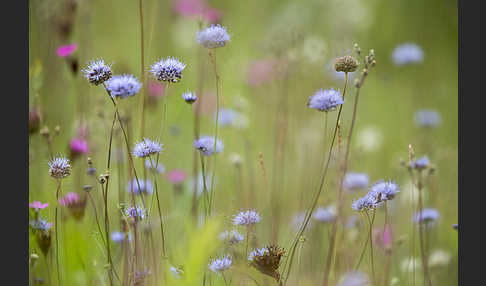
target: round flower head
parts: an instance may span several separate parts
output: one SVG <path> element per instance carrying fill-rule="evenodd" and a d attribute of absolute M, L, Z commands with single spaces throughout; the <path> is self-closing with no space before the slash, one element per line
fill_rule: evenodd
<path fill-rule="evenodd" d="M 70 192 L 66 194 L 65 197 L 59 199 L 59 204 L 67 207 L 78 204 L 80 201 L 80 196 L 76 193 L 72 192 Z"/>
<path fill-rule="evenodd" d="M 369 180 L 367 174 L 363 173 L 355 173 L 349 172 L 351 173 L 347 173 L 344 179 L 343 183 L 343 187 L 348 190 L 356 190 L 363 189 L 367 187 L 369 183 Z"/>
<path fill-rule="evenodd" d="M 353 201 L 352 206 L 353 210 L 360 212 L 361 211 L 365 211 L 373 209 L 375 209 L 381 205 L 379 200 L 378 200 L 376 196 L 370 192 L 364 196 L 358 199 Z"/>
<path fill-rule="evenodd" d="M 182 97 L 186 103 L 191 104 L 195 102 L 198 98 L 196 94 L 191 92 L 187 92 L 182 94 Z"/>
<path fill-rule="evenodd" d="M 423 109 L 425 110 L 419 110 L 415 113 L 414 118 L 416 125 L 420 127 L 428 127 L 432 128 L 433 127 L 437 127 L 442 122 L 440 114 L 437 111 L 433 110 L 427 110 Z"/>
<path fill-rule="evenodd" d="M 132 207 L 125 209 L 125 215 L 130 218 L 132 218 L 136 220 L 142 220 L 145 216 L 145 209 L 141 207 Z"/>
<path fill-rule="evenodd" d="M 187 176 L 186 172 L 182 170 L 178 169 L 174 169 L 167 173 L 167 179 L 173 184 L 181 184 L 186 180 Z"/>
<path fill-rule="evenodd" d="M 338 286 L 367 286 L 371 284 L 367 275 L 361 272 L 355 272 L 351 272 L 347 273 L 341 278 L 341 282 Z"/>
<path fill-rule="evenodd" d="M 103 62 L 105 61 L 101 59 L 99 60 L 94 60 L 90 62 L 86 68 L 82 70 L 86 79 L 91 83 L 95 85 L 98 85 L 103 83 L 112 77 L 111 65 L 107 65 Z"/>
<path fill-rule="evenodd" d="M 106 87 L 110 94 L 112 98 L 120 98 L 122 99 L 127 97 L 134 96 L 139 91 L 142 85 L 133 75 L 125 74 L 122 75 L 114 75 L 111 79 L 107 81 L 107 87 Z"/>
<path fill-rule="evenodd" d="M 151 194 L 153 191 L 152 185 L 151 181 L 147 180 L 146 181 L 142 180 L 138 180 L 138 185 L 136 179 L 134 179 L 130 182 L 129 182 L 126 188 L 127 192 L 132 192 L 132 189 L 134 194 L 141 194 L 139 193 L 146 194 Z M 140 189 L 139 187 L 140 184 Z M 140 190 L 141 188 L 141 192 Z"/>
<path fill-rule="evenodd" d="M 211 49 L 225 46 L 228 41 L 230 40 L 230 36 L 227 32 L 225 27 L 218 25 L 212 25 L 208 27 L 197 33 L 196 39 L 199 44 L 206 48 Z"/>
<path fill-rule="evenodd" d="M 423 62 L 424 54 L 422 50 L 418 45 L 411 43 L 406 43 L 404 44 L 398 45 L 394 50 L 392 54 L 392 59 L 395 64 L 399 66 L 407 64 L 415 63 L 419 63 Z"/>
<path fill-rule="evenodd" d="M 255 257 L 264 256 L 264 255 L 269 253 L 268 249 L 265 247 L 259 249 L 258 248 L 250 252 L 248 259 L 249 261 L 253 261 Z"/>
<path fill-rule="evenodd" d="M 329 111 L 335 110 L 337 106 L 343 104 L 344 102 L 341 95 L 339 90 L 329 89 L 327 90 L 319 89 L 314 95 L 310 97 L 308 103 L 308 107 L 322 111 L 328 112 Z"/>
<path fill-rule="evenodd" d="M 223 256 L 223 257 L 212 260 L 210 264 L 209 265 L 209 269 L 214 272 L 216 273 L 220 273 L 228 269 L 229 269 L 232 264 L 232 258 L 229 256 Z"/>
<path fill-rule="evenodd" d="M 207 136 L 203 136 L 198 139 L 194 141 L 194 147 L 202 152 L 202 154 L 207 156 L 219 153 L 223 150 L 223 143 L 219 140 L 217 140 L 216 145 L 216 152 L 214 152 L 214 149 L 215 141 L 214 137 Z"/>
<path fill-rule="evenodd" d="M 426 208 L 424 209 L 423 209 L 421 213 L 418 212 L 414 214 L 414 219 L 413 217 L 414 222 L 418 223 L 420 222 L 426 225 L 433 225 L 433 223 L 440 217 L 439 213 L 436 209 Z"/>
<path fill-rule="evenodd" d="M 186 66 L 186 65 L 181 62 L 175 58 L 169 57 L 154 63 L 151 67 L 151 71 L 154 76 L 160 81 L 165 81 L 171 83 L 176 83 L 180 81 L 182 77 L 182 72 Z"/>
<path fill-rule="evenodd" d="M 430 165 L 430 161 L 428 157 L 426 156 L 423 157 L 418 159 L 417 159 L 412 162 L 410 167 L 413 169 L 421 170 L 425 169 Z"/>
<path fill-rule="evenodd" d="M 245 128 L 248 124 L 248 119 L 241 113 L 232 109 L 228 109 L 224 108 L 219 111 L 218 122 L 219 126 L 233 126 L 239 128 Z M 214 114 L 214 118 L 216 118 L 216 114 Z"/>
<path fill-rule="evenodd" d="M 87 141 L 85 139 L 81 138 L 73 138 L 70 143 L 70 148 L 72 153 L 75 154 L 87 154 L 89 150 Z"/>
<path fill-rule="evenodd" d="M 53 223 L 50 223 L 43 219 L 39 218 L 40 219 L 30 221 L 30 226 L 35 230 L 41 230 L 46 231 L 50 229 L 52 227 Z"/>
<path fill-rule="evenodd" d="M 61 155 L 57 155 L 59 156 L 55 158 L 48 162 L 49 168 L 49 172 L 50 176 L 56 179 L 61 179 L 66 177 L 70 175 L 71 171 L 71 167 L 69 159 L 68 159 Z"/>
<path fill-rule="evenodd" d="M 331 207 L 326 208 L 321 207 L 317 208 L 313 215 L 313 218 L 318 221 L 325 223 L 328 222 L 332 222 L 336 218 L 336 214 L 334 209 L 335 208 Z"/>
<path fill-rule="evenodd" d="M 145 161 L 145 168 L 146 168 L 150 170 L 152 169 L 152 165 L 155 169 L 156 167 L 156 173 L 161 174 L 165 172 L 165 168 L 162 163 L 159 162 L 158 164 L 153 160 L 151 161 L 148 157 Z M 157 164 L 157 168 L 156 166 Z"/>
<path fill-rule="evenodd" d="M 144 138 L 137 143 L 136 143 L 134 148 L 133 153 L 136 157 L 143 158 L 159 153 L 162 151 L 162 144 L 154 140 L 154 141 L 151 140 L 147 138 Z"/>
<path fill-rule="evenodd" d="M 236 225 L 242 225 L 246 226 L 255 224 L 259 222 L 261 218 L 260 217 L 260 216 L 256 211 L 252 210 L 249 210 L 241 212 L 233 217 L 233 224 Z"/>
<path fill-rule="evenodd" d="M 356 71 L 357 67 L 358 67 L 359 63 L 354 57 L 347 55 L 345 56 L 336 58 L 333 65 L 335 71 L 340 72 L 352 72 Z"/>
<path fill-rule="evenodd" d="M 112 232 L 111 236 L 111 240 L 117 243 L 123 243 L 125 240 L 125 233 L 121 232 Z M 131 235 L 129 232 L 126 240 L 131 241 Z"/>
<path fill-rule="evenodd" d="M 382 181 L 375 182 L 370 188 L 369 196 L 370 195 L 376 197 L 377 201 L 381 202 L 393 199 L 398 192 L 399 192 L 399 188 L 398 185 L 391 181 L 387 181 L 380 180 Z"/>
<path fill-rule="evenodd" d="M 220 240 L 225 241 L 231 244 L 234 244 L 239 243 L 244 240 L 244 236 L 241 234 L 236 230 L 232 230 L 231 232 L 229 231 L 225 231 L 221 233 L 220 232 L 219 238 Z"/>

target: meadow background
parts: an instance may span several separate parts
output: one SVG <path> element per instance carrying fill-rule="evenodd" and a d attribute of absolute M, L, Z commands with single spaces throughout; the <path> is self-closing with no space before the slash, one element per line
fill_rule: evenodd
<path fill-rule="evenodd" d="M 215 81 L 207 50 L 200 47 L 195 39 L 201 17 L 187 15 L 174 8 L 177 1 L 143 0 L 145 49 L 144 66 L 146 82 L 141 93 L 119 102 L 120 112 L 125 117 L 132 144 L 139 140 L 142 99 L 147 99 L 144 137 L 157 138 L 163 117 L 163 97 L 151 94 L 148 84 L 155 82 L 148 70 L 150 65 L 161 58 L 175 56 L 186 65 L 181 82 L 171 85 L 167 99 L 168 112 L 164 150 L 159 158 L 166 172 L 157 176 L 166 226 L 167 245 L 171 266 L 183 265 L 191 277 L 182 282 L 168 272 L 163 275 L 169 282 L 149 276 L 142 285 L 202 285 L 202 276 L 211 258 L 229 252 L 217 238 L 219 232 L 231 228 L 231 217 L 243 209 L 256 209 L 263 219 L 254 229 L 252 247 L 262 247 L 276 237 L 282 247 L 287 248 L 295 234 L 295 216 L 307 209 L 318 180 L 324 157 L 324 114 L 307 107 L 308 98 L 320 88 L 343 88 L 344 80 L 332 71 L 332 62 L 336 57 L 353 53 L 353 44 L 358 43 L 364 55 L 374 48 L 377 64 L 370 72 L 361 92 L 348 170 L 368 173 L 370 183 L 382 179 L 393 179 L 402 189 L 389 207 L 394 242 L 389 285 L 424 285 L 420 268 L 414 275 L 402 265 L 412 254 L 412 220 L 416 199 L 408 171 L 400 163 L 408 160 L 408 145 L 412 144 L 416 156 L 428 155 L 435 169 L 424 189 L 424 205 L 440 211 L 440 220 L 428 234 L 428 252 L 444 251 L 430 269 L 434 285 L 457 285 L 457 233 L 451 226 L 457 222 L 458 166 L 458 115 L 457 2 L 449 0 L 401 0 L 209 1 L 205 3 L 222 14 L 217 21 L 226 27 L 232 40 L 217 50 L 217 63 L 222 82 L 221 107 L 236 110 L 247 118 L 233 126 L 220 126 L 219 134 L 225 149 L 219 154 L 215 179 L 215 224 L 208 228 L 197 227 L 191 217 L 193 182 L 194 109 L 200 104 L 200 134 L 214 134 Z M 96 179 L 105 169 L 113 107 L 102 88 L 90 85 L 80 71 L 89 60 L 101 58 L 112 64 L 113 74 L 130 73 L 141 79 L 139 2 L 134 0 L 77 1 L 75 13 L 66 12 L 69 1 L 30 1 L 29 12 L 29 108 L 38 107 L 41 112 L 40 129 L 29 136 L 29 200 L 50 203 L 40 214 L 51 223 L 54 219 L 56 183 L 48 174 L 49 147 L 39 130 L 47 126 L 52 135 L 59 125 L 59 134 L 52 137 L 52 152 L 65 154 L 73 161 L 72 175 L 63 180 L 62 191 L 86 195 L 83 187 L 89 184 L 100 215 L 102 210 L 100 189 Z M 61 268 L 65 285 L 109 285 L 104 266 L 106 259 L 89 200 L 83 217 L 79 222 L 61 208 Z M 327 251 L 329 225 L 312 222 L 299 249 L 298 258 L 287 285 L 321 285 Z M 129 201 L 126 189 L 129 178 L 125 146 L 118 128 L 115 132 L 109 196 L 111 230 L 120 231 L 120 207 Z M 331 273 L 331 285 L 339 285 L 339 280 L 355 263 L 366 235 L 366 222 L 351 229 L 342 227 L 338 235 L 336 271 Z M 30 233 L 29 249 L 40 256 L 31 271 L 31 276 L 55 280 L 54 245 L 46 258 L 40 252 L 34 238 Z M 423 63 L 400 66 L 394 64 L 391 56 L 396 45 L 414 42 L 424 50 Z M 273 281 L 250 267 L 237 266 L 229 272 L 234 285 L 252 285 L 247 272 L 262 285 L 273 285 Z M 336 202 L 339 173 L 337 166 L 332 164 L 325 188 L 319 200 L 319 206 L 329 206 Z M 437 128 L 421 128 L 414 123 L 414 113 L 421 109 L 436 109 L 443 120 Z M 86 126 L 89 152 L 72 158 L 68 142 L 78 134 L 80 126 Z M 79 62 L 78 73 L 73 73 L 68 59 L 59 57 L 55 52 L 59 46 L 73 43 L 78 46 L 72 57 Z M 347 134 L 355 89 L 351 80 L 341 120 L 342 134 Z M 188 173 L 180 194 L 166 176 L 175 168 Z M 144 256 L 148 266 L 160 251 L 160 245 L 144 241 Z M 186 104 L 180 96 L 185 91 L 202 92 L 194 106 Z M 345 193 L 345 217 L 354 215 L 351 201 L 362 193 Z M 122 252 L 120 244 L 110 242 L 116 267 L 121 269 Z M 377 247 L 375 255 L 377 277 L 383 272 L 384 252 Z M 267 71 L 252 67 L 256 61 L 276 64 Z M 87 174 L 87 157 L 91 158 L 97 172 L 94 177 Z M 337 111 L 329 114 L 328 139 L 331 134 Z M 134 158 L 138 174 L 144 174 L 144 160 Z M 210 273 L 212 285 L 225 285 L 220 276 Z M 63 35 L 60 23 L 70 23 L 72 32 Z M 377 211 L 376 227 L 383 227 L 383 214 Z M 359 270 L 369 274 L 368 258 Z M 153 211 L 154 231 L 158 231 L 157 216 Z M 421 257 L 416 243 L 415 257 Z"/>

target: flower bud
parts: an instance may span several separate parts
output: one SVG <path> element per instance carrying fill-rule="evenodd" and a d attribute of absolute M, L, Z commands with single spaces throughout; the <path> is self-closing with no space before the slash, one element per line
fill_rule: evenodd
<path fill-rule="evenodd" d="M 359 63 L 354 57 L 348 55 L 341 57 L 337 58 L 334 62 L 334 69 L 338 72 L 352 72 L 356 71 L 357 67 L 358 67 Z"/>

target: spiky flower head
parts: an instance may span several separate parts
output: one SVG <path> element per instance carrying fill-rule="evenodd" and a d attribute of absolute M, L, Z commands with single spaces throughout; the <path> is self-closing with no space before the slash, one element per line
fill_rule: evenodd
<path fill-rule="evenodd" d="M 413 169 L 421 170 L 425 169 L 430 165 L 430 161 L 428 157 L 427 156 L 423 156 L 423 157 L 417 159 L 411 162 L 410 167 Z"/>
<path fill-rule="evenodd" d="M 215 141 L 214 137 L 207 136 L 203 136 L 198 139 L 194 141 L 194 146 L 196 149 L 201 151 L 203 155 L 208 156 L 215 154 L 214 149 Z M 218 139 L 216 143 L 216 154 L 221 152 L 222 151 L 224 147 L 222 142 Z"/>
<path fill-rule="evenodd" d="M 344 100 L 343 100 L 339 90 L 335 90 L 331 88 L 326 90 L 320 89 L 313 95 L 309 97 L 308 107 L 322 111 L 326 112 L 334 110 L 340 105 L 344 103 Z"/>
<path fill-rule="evenodd" d="M 422 223 L 426 225 L 427 226 L 432 226 L 436 220 L 438 220 L 440 216 L 439 212 L 435 209 L 430 208 L 426 208 L 419 212 L 415 213 L 413 219 L 415 223 Z"/>
<path fill-rule="evenodd" d="M 129 182 L 126 188 L 127 192 L 132 192 L 132 190 L 134 194 L 150 194 L 154 191 L 153 190 L 152 184 L 150 180 L 138 180 L 137 184 L 137 179 L 133 179 L 133 180 Z"/>
<path fill-rule="evenodd" d="M 353 272 L 349 272 L 344 275 L 341 279 L 339 286 L 368 286 L 370 282 L 368 276 L 362 272 L 354 271 Z"/>
<path fill-rule="evenodd" d="M 353 57 L 349 55 L 344 56 L 336 58 L 333 65 L 336 72 L 355 72 L 359 65 L 359 62 Z"/>
<path fill-rule="evenodd" d="M 38 219 L 30 221 L 30 225 L 33 230 L 46 231 L 48 231 L 53 225 L 53 223 L 50 223 L 45 220 L 41 218 L 38 218 Z"/>
<path fill-rule="evenodd" d="M 375 197 L 376 197 L 377 201 L 382 202 L 393 199 L 398 192 L 399 192 L 399 188 L 397 184 L 391 181 L 392 180 L 386 181 L 381 180 L 376 182 L 370 187 L 370 190 L 369 194 Z"/>
<path fill-rule="evenodd" d="M 70 175 L 71 171 L 71 169 L 70 160 L 66 158 L 62 155 L 58 155 L 57 157 L 52 159 L 48 162 L 49 170 L 49 175 L 54 178 L 57 179 L 61 179 L 66 177 Z"/>
<path fill-rule="evenodd" d="M 127 97 L 133 96 L 138 93 L 142 85 L 137 78 L 130 74 L 123 74 L 121 75 L 116 75 L 109 79 L 106 84 L 106 88 L 110 94 L 112 98 L 118 98 L 123 99 Z"/>
<path fill-rule="evenodd" d="M 250 265 L 258 270 L 262 273 L 271 277 L 272 277 L 278 281 L 280 280 L 280 275 L 278 271 L 280 264 L 281 259 L 285 253 L 285 250 L 276 245 L 271 245 L 261 249 L 257 249 L 251 252 L 249 257 Z"/>
<path fill-rule="evenodd" d="M 126 209 L 125 210 L 125 215 L 128 217 L 138 221 L 142 220 L 145 216 L 145 212 L 146 212 L 144 208 L 136 206 L 137 207 L 130 207 Z"/>
<path fill-rule="evenodd" d="M 236 225 L 240 225 L 247 226 L 252 225 L 257 223 L 261 220 L 260 216 L 256 211 L 252 210 L 246 210 L 248 211 L 243 211 L 234 216 L 233 220 L 233 224 Z"/>
<path fill-rule="evenodd" d="M 367 211 L 372 209 L 376 209 L 379 205 L 377 198 L 367 193 L 366 195 L 358 199 L 353 201 L 352 206 L 353 210 L 360 212 L 363 211 Z"/>
<path fill-rule="evenodd" d="M 335 209 L 331 206 L 326 208 L 322 207 L 318 207 L 315 211 L 313 215 L 313 218 L 318 221 L 323 223 L 330 222 L 334 221 L 336 218 L 336 213 Z"/>
<path fill-rule="evenodd" d="M 192 92 L 187 92 L 182 94 L 182 97 L 186 103 L 191 104 L 195 102 L 198 98 L 196 94 Z"/>
<path fill-rule="evenodd" d="M 148 157 L 148 156 L 160 153 L 163 149 L 162 144 L 154 140 L 153 141 L 147 138 L 143 138 L 143 139 L 136 143 L 134 148 L 133 153 L 136 157 L 143 158 Z"/>
<path fill-rule="evenodd" d="M 244 236 L 236 230 L 229 231 L 227 230 L 221 233 L 220 232 L 219 239 L 221 240 L 229 243 L 230 244 L 236 244 L 241 242 L 244 240 Z"/>
<path fill-rule="evenodd" d="M 369 179 L 367 174 L 363 173 L 356 173 L 350 172 L 346 174 L 346 175 L 343 182 L 343 187 L 348 190 L 356 190 L 363 189 L 367 187 L 369 183 Z"/>
<path fill-rule="evenodd" d="M 198 32 L 196 38 L 197 42 L 204 47 L 210 49 L 221 47 L 225 46 L 228 41 L 230 41 L 230 36 L 227 32 L 225 27 L 221 26 L 219 25 L 212 25 Z"/>
<path fill-rule="evenodd" d="M 421 47 L 413 43 L 406 43 L 397 46 L 394 50 L 392 54 L 392 59 L 395 65 L 399 66 L 407 64 L 417 63 L 421 63 L 424 57 L 424 53 Z"/>
<path fill-rule="evenodd" d="M 424 127 L 431 128 L 436 127 L 441 124 L 442 119 L 441 118 L 440 113 L 435 110 L 425 109 L 421 110 L 419 110 L 415 113 L 414 118 L 415 124 L 420 127 Z"/>
<path fill-rule="evenodd" d="M 111 63 L 110 65 L 106 65 L 104 61 L 105 60 L 99 59 L 101 60 L 93 60 L 89 62 L 87 67 L 82 70 L 86 79 L 91 83 L 97 86 L 98 85 L 103 83 L 109 79 L 111 78 L 112 74 L 111 67 Z"/>
<path fill-rule="evenodd" d="M 182 78 L 182 72 L 186 66 L 186 65 L 181 62 L 176 58 L 170 57 L 165 58 L 167 59 L 162 59 L 156 62 L 152 65 L 150 70 L 157 80 L 161 81 L 165 81 L 171 83 L 175 83 L 179 82 Z"/>
<path fill-rule="evenodd" d="M 229 269 L 232 264 L 232 259 L 229 255 L 219 258 L 213 259 L 209 265 L 209 269 L 214 272 L 217 273 L 221 273 L 228 269 Z"/>

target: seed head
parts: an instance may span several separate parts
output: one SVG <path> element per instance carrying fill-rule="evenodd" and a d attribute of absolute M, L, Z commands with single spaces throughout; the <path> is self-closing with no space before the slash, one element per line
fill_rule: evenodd
<path fill-rule="evenodd" d="M 338 72 L 355 72 L 359 65 L 359 63 L 354 57 L 347 55 L 342 57 L 338 57 L 334 62 L 334 69 Z"/>
<path fill-rule="evenodd" d="M 280 274 L 278 271 L 280 264 L 281 259 L 285 253 L 285 250 L 276 245 L 270 245 L 272 246 L 265 247 L 261 249 L 257 249 L 251 252 L 249 257 L 250 265 L 258 270 L 262 273 L 272 277 L 278 281 L 280 280 Z"/>

